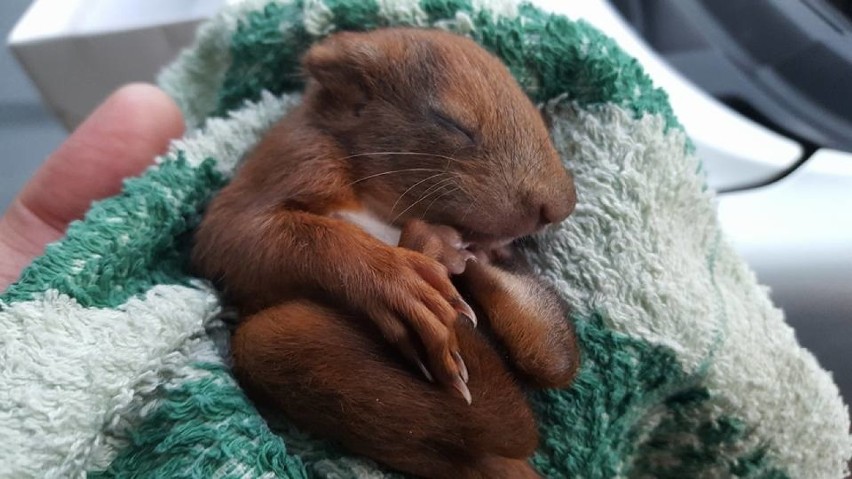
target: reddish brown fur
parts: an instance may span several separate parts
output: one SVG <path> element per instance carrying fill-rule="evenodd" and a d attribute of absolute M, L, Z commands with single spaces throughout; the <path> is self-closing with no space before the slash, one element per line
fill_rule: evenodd
<path fill-rule="evenodd" d="M 397 469 L 426 477 L 536 477 L 525 461 L 536 445 L 535 423 L 520 387 L 490 340 L 456 319 L 464 303 L 446 271 L 464 272 L 457 281 L 517 370 L 534 384 L 564 387 L 577 371 L 577 349 L 558 296 L 527 272 L 517 255 L 467 265 L 433 240 L 440 235 L 426 223 L 444 225 L 485 250 L 565 218 L 574 207 L 573 182 L 556 155 L 540 116 L 501 63 L 469 40 L 436 31 L 391 29 L 362 34 L 338 34 L 311 49 L 303 61 L 311 77 L 302 105 L 273 127 L 247 159 L 233 180 L 212 203 L 197 233 L 193 259 L 201 274 L 215 281 L 245 318 L 236 331 L 232 347 L 236 371 L 247 388 L 277 406 L 308 430 L 339 440 L 349 448 Z M 330 216 L 337 211 L 368 209 L 384 221 L 404 228 L 401 246 L 387 246 L 354 225 Z M 463 375 L 461 364 L 453 356 L 460 352 L 468 368 L 472 406 L 448 394 Z M 422 358 L 444 390 L 426 382 L 411 365 Z"/>
<path fill-rule="evenodd" d="M 509 272 L 494 265 L 480 262 L 469 265 L 458 281 L 469 294 L 486 329 L 493 332 L 501 348 L 496 348 L 486 335 L 463 322 L 455 328 L 470 376 L 468 384 L 473 398 L 471 405 L 447 396 L 446 392 L 425 381 L 385 341 L 377 341 L 378 331 L 356 313 L 343 311 L 308 300 L 294 300 L 249 316 L 235 334 L 232 345 L 237 374 L 255 397 L 281 410 L 298 425 L 318 435 L 340 441 L 347 448 L 402 471 L 429 478 L 521 479 L 539 477 L 525 462 L 538 444 L 535 420 L 509 364 L 500 357 L 499 349 L 505 350 L 516 369 L 535 386 L 564 387 L 571 383 L 579 364 L 575 339 L 565 316 L 567 312 L 557 296 L 531 276 L 520 258 L 514 257 Z M 556 301 L 556 309 L 544 309 L 510 296 L 507 276 L 538 288 L 535 301 Z"/>
<path fill-rule="evenodd" d="M 373 458 L 393 468 L 420 476 L 437 478 L 460 477 L 462 468 L 471 468 L 471 478 L 477 462 L 485 458 L 500 457 L 526 459 L 538 444 L 534 420 L 521 391 L 497 354 L 480 334 L 467 325 L 457 329 L 460 344 L 466 355 L 473 401 L 470 406 L 420 377 L 415 369 L 406 366 L 398 355 L 382 341 L 376 341 L 376 332 L 358 318 L 308 302 L 294 302 L 266 310 L 250 318 L 234 337 L 233 349 L 242 379 L 257 395 L 281 410 L 298 425 L 320 436 L 339 440 L 347 449 Z"/>

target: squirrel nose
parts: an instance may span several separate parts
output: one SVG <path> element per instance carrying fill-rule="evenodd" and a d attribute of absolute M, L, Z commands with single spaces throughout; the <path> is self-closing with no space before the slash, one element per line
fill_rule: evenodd
<path fill-rule="evenodd" d="M 573 209 L 568 202 L 562 202 L 565 204 L 551 203 L 541 204 L 539 218 L 539 227 L 543 227 L 552 224 L 561 222 L 569 216 Z"/>
<path fill-rule="evenodd" d="M 550 196 L 539 203 L 538 212 L 538 227 L 541 228 L 550 224 L 555 224 L 564 220 L 574 211 L 576 202 L 576 195 L 573 187 L 573 183 L 569 183 L 571 187 L 556 194 L 547 195 Z"/>
<path fill-rule="evenodd" d="M 531 213 L 538 214 L 537 226 L 539 229 L 551 224 L 555 224 L 564 220 L 574 211 L 576 203 L 576 192 L 573 179 L 564 169 L 562 177 L 563 181 L 558 181 L 549 183 L 550 187 L 539 189 L 531 195 L 533 209 Z"/>

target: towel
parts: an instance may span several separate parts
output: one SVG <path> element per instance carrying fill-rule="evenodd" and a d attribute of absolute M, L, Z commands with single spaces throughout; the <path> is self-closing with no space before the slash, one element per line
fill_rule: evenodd
<path fill-rule="evenodd" d="M 662 91 L 654 86 L 639 64 L 594 27 L 510 0 L 246 0 L 225 9 L 201 28 L 193 45 L 160 75 L 159 83 L 180 105 L 191 131 L 140 177 L 126 180 L 121 194 L 94 204 L 83 220 L 73 223 L 62 240 L 51 245 L 0 298 L 0 477 L 390 478 L 402 476 L 297 429 L 273 411 L 259 412 L 233 378 L 228 362 L 228 319 L 212 286 L 187 273 L 192 233 L 208 200 L 229 180 L 240 160 L 266 130 L 300 101 L 299 58 L 313 43 L 334 32 L 402 25 L 444 29 L 471 37 L 504 61 L 530 97 L 549 111 L 553 140 L 564 162 L 575 174 L 579 205 L 567 222 L 536 237 L 524 251 L 539 274 L 551 281 L 569 302 L 583 354 L 583 366 L 571 388 L 537 392 L 530 397 L 541 431 L 540 446 L 530 462 L 549 478 L 672 477 L 841 478 L 852 453 L 849 414 L 831 377 L 797 342 L 793 331 L 720 230 L 702 165 Z"/>

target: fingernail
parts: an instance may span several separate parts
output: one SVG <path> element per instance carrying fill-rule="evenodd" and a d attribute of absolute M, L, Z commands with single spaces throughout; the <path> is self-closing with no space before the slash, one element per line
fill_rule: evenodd
<path fill-rule="evenodd" d="M 458 391 L 468 404 L 469 406 L 472 402 L 472 398 L 469 389 L 462 379 L 458 374 L 453 382 L 454 388 Z"/>
<path fill-rule="evenodd" d="M 470 261 L 477 261 L 478 259 L 475 254 L 469 251 L 464 251 L 464 256 L 465 262 Z"/>
<path fill-rule="evenodd" d="M 431 382 L 434 382 L 434 379 L 422 361 L 416 359 L 417 365 L 426 378 Z"/>
<path fill-rule="evenodd" d="M 460 298 L 458 298 L 455 305 L 457 311 L 468 319 L 472 324 L 475 328 L 477 325 L 477 320 L 476 316 L 474 312 L 467 302 Z"/>
<path fill-rule="evenodd" d="M 452 354 L 455 361 L 460 371 L 460 375 L 463 381 L 467 383 L 469 379 L 469 374 L 466 365 L 458 351 L 454 351 Z"/>

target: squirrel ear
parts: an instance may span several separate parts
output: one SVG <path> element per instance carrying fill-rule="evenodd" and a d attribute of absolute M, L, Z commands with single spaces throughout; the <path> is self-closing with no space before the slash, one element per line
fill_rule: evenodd
<path fill-rule="evenodd" d="M 302 64 L 309 75 L 313 78 L 327 91 L 339 100 L 349 100 L 355 102 L 361 102 L 368 97 L 371 86 L 371 69 L 380 59 L 379 49 L 367 39 L 365 34 L 344 32 L 336 34 L 311 48 L 302 59 Z"/>

